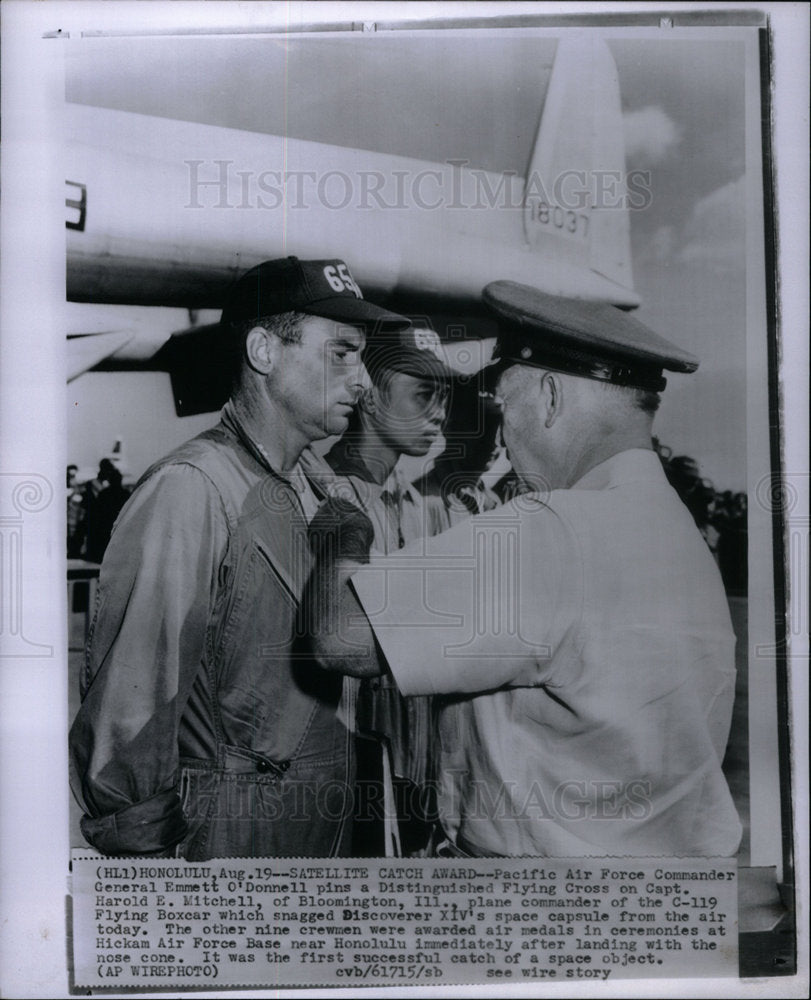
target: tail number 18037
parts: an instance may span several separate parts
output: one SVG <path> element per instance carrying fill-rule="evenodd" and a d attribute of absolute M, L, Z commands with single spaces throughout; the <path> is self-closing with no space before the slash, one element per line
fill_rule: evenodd
<path fill-rule="evenodd" d="M 528 199 L 526 207 L 526 217 L 529 222 L 553 228 L 573 237 L 587 238 L 589 229 L 589 217 L 586 212 L 567 209 L 561 207 L 539 199 Z"/>

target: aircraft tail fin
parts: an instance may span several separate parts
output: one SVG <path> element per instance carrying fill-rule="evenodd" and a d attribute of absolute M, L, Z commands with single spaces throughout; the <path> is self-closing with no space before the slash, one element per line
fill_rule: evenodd
<path fill-rule="evenodd" d="M 561 39 L 558 46 L 534 149 L 531 155 L 524 198 L 524 234 L 531 248 L 548 248 L 551 242 L 578 267 L 585 267 L 634 294 L 630 244 L 630 228 L 621 101 L 616 66 L 605 41 L 591 34 Z"/>

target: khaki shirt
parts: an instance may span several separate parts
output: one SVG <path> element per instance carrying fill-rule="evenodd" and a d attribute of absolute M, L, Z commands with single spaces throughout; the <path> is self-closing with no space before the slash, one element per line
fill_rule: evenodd
<path fill-rule="evenodd" d="M 472 854 L 558 856 L 729 856 L 736 852 L 742 830 L 721 767 L 730 725 L 734 692 L 734 637 L 721 579 L 710 552 L 651 451 L 629 449 L 594 468 L 571 489 L 522 496 L 493 511 L 468 519 L 441 535 L 360 569 L 352 581 L 402 693 L 451 695 L 440 716 L 440 814 L 447 833 Z"/>

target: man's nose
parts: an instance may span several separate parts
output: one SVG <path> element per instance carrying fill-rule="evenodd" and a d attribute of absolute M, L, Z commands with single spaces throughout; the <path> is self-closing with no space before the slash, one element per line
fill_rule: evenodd
<path fill-rule="evenodd" d="M 371 387 L 372 383 L 368 372 L 362 360 L 359 360 L 356 366 L 355 365 L 346 380 L 347 387 L 353 394 L 356 401 L 363 392 Z"/>

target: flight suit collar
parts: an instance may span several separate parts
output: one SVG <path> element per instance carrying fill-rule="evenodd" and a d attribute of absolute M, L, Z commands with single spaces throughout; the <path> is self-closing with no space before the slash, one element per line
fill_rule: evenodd
<path fill-rule="evenodd" d="M 276 478 L 281 480 L 300 494 L 300 480 L 306 476 L 299 460 L 287 476 L 275 468 L 265 447 L 249 432 L 244 423 L 240 418 L 233 403 L 229 401 L 225 405 L 221 413 L 221 422 L 229 431 L 235 435 L 249 454 L 261 465 Z M 307 483 L 314 491 L 319 501 L 323 500 L 326 494 L 311 477 L 306 477 Z"/>

